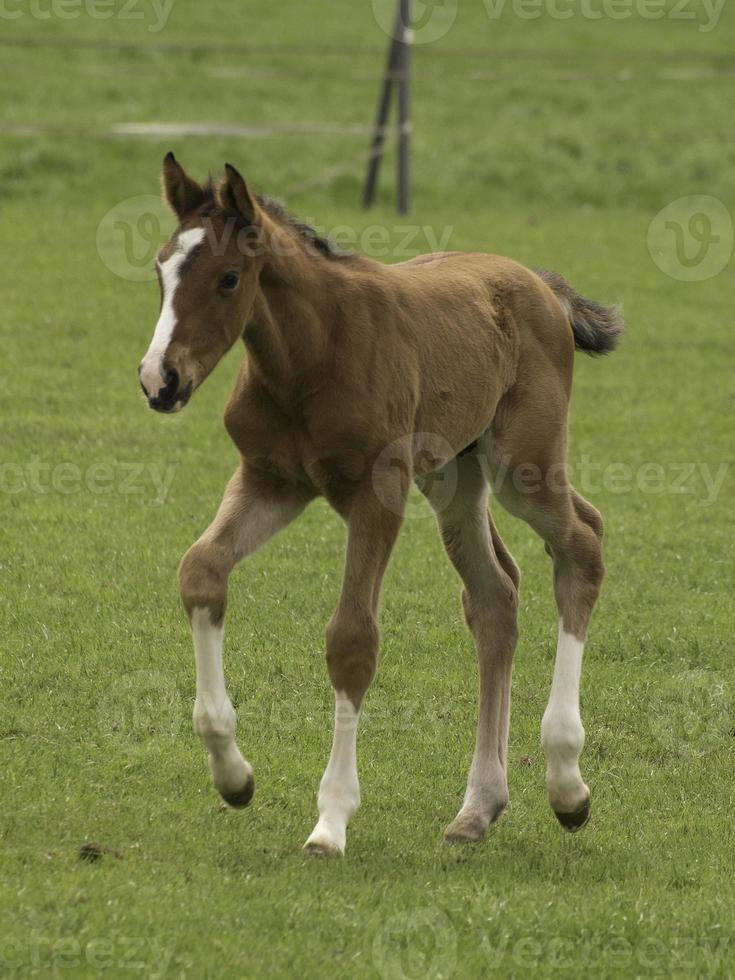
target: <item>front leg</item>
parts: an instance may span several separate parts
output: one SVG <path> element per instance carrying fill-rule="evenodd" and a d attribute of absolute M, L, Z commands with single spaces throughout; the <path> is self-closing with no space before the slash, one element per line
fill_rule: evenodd
<path fill-rule="evenodd" d="M 396 469 L 374 479 L 385 480 L 385 493 L 373 484 L 363 487 L 353 499 L 348 511 L 348 537 L 343 586 L 338 606 L 327 628 L 326 657 L 330 677 L 335 694 L 335 720 L 331 755 L 320 784 L 318 799 L 319 820 L 305 845 L 306 852 L 317 855 L 342 855 L 345 849 L 347 825 L 360 803 L 356 750 L 358 720 L 362 702 L 375 674 L 379 642 L 377 616 L 381 582 L 401 524 L 408 483 L 405 470 Z"/>
<path fill-rule="evenodd" d="M 252 767 L 242 756 L 235 742 L 236 715 L 226 689 L 223 665 L 223 638 L 229 574 L 239 561 L 256 550 L 302 511 L 308 499 L 302 494 L 252 470 L 244 463 L 230 481 L 215 520 L 183 557 L 179 570 L 179 581 L 182 600 L 190 620 L 194 642 L 196 666 L 196 697 L 193 716 L 194 729 L 207 751 L 214 784 L 227 803 L 234 807 L 244 807 L 251 801 L 254 791 Z"/>

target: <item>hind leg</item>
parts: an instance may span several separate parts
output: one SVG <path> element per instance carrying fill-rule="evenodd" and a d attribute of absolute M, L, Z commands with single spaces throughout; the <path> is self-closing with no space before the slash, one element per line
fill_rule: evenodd
<path fill-rule="evenodd" d="M 560 823 L 569 831 L 577 831 L 588 821 L 590 812 L 590 793 L 580 774 L 579 759 L 584 743 L 584 732 L 579 711 L 579 688 L 583 654 L 590 618 L 597 599 L 604 574 L 602 555 L 602 518 L 595 508 L 569 487 L 570 508 L 565 508 L 569 521 L 566 535 L 555 528 L 547 536 L 553 564 L 554 587 L 559 616 L 557 651 L 550 698 L 542 721 L 542 742 L 547 760 L 547 785 L 550 802 Z"/>
<path fill-rule="evenodd" d="M 567 504 L 558 509 L 569 519 L 565 528 L 541 521 L 552 557 L 554 587 L 559 616 L 557 649 L 551 692 L 541 725 L 541 737 L 547 763 L 547 787 L 551 805 L 561 824 L 569 831 L 579 830 L 590 817 L 590 793 L 581 776 L 579 762 L 585 735 L 579 708 L 579 689 L 583 655 L 589 622 L 604 574 L 601 545 L 602 521 L 598 512 L 570 487 Z"/>
<path fill-rule="evenodd" d="M 439 508 L 435 499 L 436 517 L 447 554 L 463 582 L 462 598 L 466 620 L 475 642 L 478 658 L 480 696 L 475 748 L 463 804 L 457 816 L 445 831 L 445 839 L 449 842 L 481 840 L 490 824 L 502 814 L 508 804 L 507 753 L 512 663 L 517 640 L 518 569 L 495 529 L 487 509 L 488 487 L 478 459 L 470 454 L 456 459 L 458 481 L 457 490 L 449 505 Z M 431 491 L 423 490 L 432 504 Z"/>
<path fill-rule="evenodd" d="M 590 815 L 590 793 L 580 774 L 579 761 L 585 738 L 579 707 L 579 692 L 583 653 L 588 627 L 604 573 L 602 558 L 602 520 L 597 510 L 576 492 L 565 476 L 565 440 L 568 385 L 561 381 L 554 391 L 553 377 L 546 389 L 544 405 L 529 404 L 528 388 L 522 394 L 523 401 L 510 406 L 502 418 L 503 426 L 487 434 L 483 446 L 490 468 L 496 495 L 507 510 L 527 521 L 543 540 L 552 559 L 554 590 L 559 617 L 556 656 L 551 692 L 541 725 L 541 739 L 547 765 L 547 787 L 550 804 L 561 824 L 571 832 L 583 827 Z"/>
<path fill-rule="evenodd" d="M 604 574 L 601 545 L 602 521 L 596 510 L 569 487 L 564 494 L 540 493 L 531 508 L 524 502 L 524 516 L 545 541 L 552 559 L 554 591 L 559 615 L 557 647 L 551 692 L 541 725 L 541 740 L 547 767 L 547 787 L 550 803 L 560 823 L 569 831 L 578 830 L 588 821 L 590 810 L 590 793 L 581 776 L 579 762 L 585 738 L 579 707 L 579 693 L 583 654 L 589 622 Z"/>

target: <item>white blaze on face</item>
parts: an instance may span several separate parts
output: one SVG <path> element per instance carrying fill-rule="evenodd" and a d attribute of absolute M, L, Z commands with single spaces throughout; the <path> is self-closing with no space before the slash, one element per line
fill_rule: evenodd
<path fill-rule="evenodd" d="M 202 242 L 205 236 L 205 228 L 194 228 L 181 233 L 176 241 L 175 250 L 169 258 L 158 266 L 161 278 L 163 300 L 160 314 L 150 346 L 141 364 L 140 379 L 149 397 L 156 397 L 165 385 L 162 369 L 163 359 L 172 337 L 176 324 L 174 309 L 174 297 L 180 281 L 180 269 L 192 250 Z"/>

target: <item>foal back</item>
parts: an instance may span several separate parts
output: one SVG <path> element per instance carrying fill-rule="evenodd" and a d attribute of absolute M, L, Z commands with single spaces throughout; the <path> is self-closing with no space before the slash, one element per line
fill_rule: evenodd
<path fill-rule="evenodd" d="M 386 269 L 398 284 L 399 329 L 410 333 L 420 381 L 414 431 L 436 433 L 459 452 L 490 428 L 502 399 L 516 387 L 539 383 L 565 410 L 571 382 L 575 342 L 569 316 L 558 296 L 537 274 L 512 260 L 495 255 L 450 253 L 422 257 Z"/>

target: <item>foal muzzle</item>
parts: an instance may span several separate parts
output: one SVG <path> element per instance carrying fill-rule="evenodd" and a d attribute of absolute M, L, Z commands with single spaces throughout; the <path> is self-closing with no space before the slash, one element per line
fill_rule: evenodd
<path fill-rule="evenodd" d="M 191 397 L 193 385 L 191 379 L 183 385 L 178 371 L 174 368 L 163 365 L 163 385 L 154 393 L 148 390 L 142 376 L 142 365 L 139 369 L 139 374 L 141 387 L 147 399 L 150 408 L 161 413 L 171 413 L 181 410 L 187 403 Z"/>

